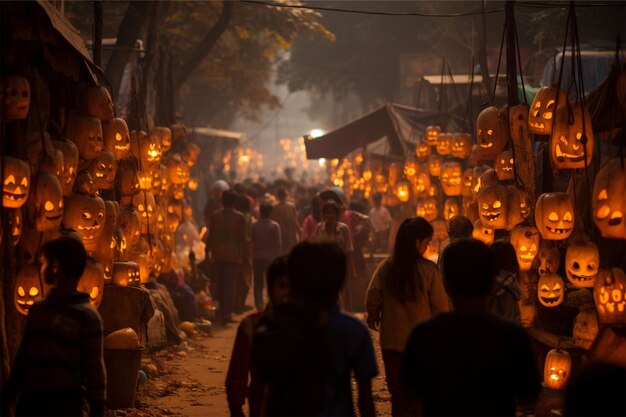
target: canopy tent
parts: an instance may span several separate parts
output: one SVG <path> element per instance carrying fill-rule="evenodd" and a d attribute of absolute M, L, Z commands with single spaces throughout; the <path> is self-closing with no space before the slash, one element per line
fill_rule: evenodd
<path fill-rule="evenodd" d="M 315 138 L 306 136 L 305 145 L 308 159 L 331 158 L 340 158 L 357 149 L 363 148 L 372 153 L 394 158 L 404 158 L 409 147 L 417 142 L 421 137 L 427 125 L 440 125 L 443 130 L 451 130 L 468 129 L 467 124 L 462 118 L 454 115 L 444 114 L 393 103 L 388 103 L 383 106 L 360 118 L 322 136 Z"/>

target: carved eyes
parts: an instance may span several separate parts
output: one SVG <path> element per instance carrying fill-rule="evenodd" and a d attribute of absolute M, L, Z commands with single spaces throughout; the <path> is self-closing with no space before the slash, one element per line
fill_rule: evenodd
<path fill-rule="evenodd" d="M 28 296 L 29 295 L 32 297 L 39 295 L 39 289 L 35 287 L 31 287 L 28 292 Z M 21 297 L 27 296 L 26 295 L 26 293 L 23 287 L 21 286 L 19 286 L 17 290 L 18 295 Z"/>
<path fill-rule="evenodd" d="M 559 221 L 559 217 L 557 213 L 553 211 L 551 212 L 550 212 L 547 219 L 554 222 Z M 563 221 L 571 222 L 573 219 L 572 213 L 568 211 L 563 215 Z"/>
<path fill-rule="evenodd" d="M 502 203 L 498 200 L 496 200 L 493 204 L 493 208 L 497 208 L 495 209 L 502 207 Z"/>
<path fill-rule="evenodd" d="M 122 141 L 122 135 L 118 132 L 116 132 L 115 136 L 115 140 L 118 141 Z"/>
<path fill-rule="evenodd" d="M 15 177 L 12 175 L 10 175 L 5 179 L 4 184 L 5 185 L 15 185 Z"/>
<path fill-rule="evenodd" d="M 541 287 L 541 291 L 560 291 L 562 287 L 561 286 L 559 283 L 556 283 L 551 290 L 548 286 L 549 285 L 543 284 Z"/>

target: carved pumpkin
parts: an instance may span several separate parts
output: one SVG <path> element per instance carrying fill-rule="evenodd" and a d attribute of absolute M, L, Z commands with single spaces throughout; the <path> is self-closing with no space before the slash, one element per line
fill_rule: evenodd
<path fill-rule="evenodd" d="M 579 314 L 575 318 L 573 330 L 573 343 L 585 349 L 589 349 L 590 348 L 598 333 L 599 329 L 599 325 L 598 316 L 594 308 L 586 308 L 581 310 Z"/>
<path fill-rule="evenodd" d="M 465 159 L 469 157 L 472 145 L 472 139 L 470 134 L 466 133 L 455 133 L 453 137 L 452 145 L 451 150 L 451 155 L 456 158 Z"/>
<path fill-rule="evenodd" d="M 414 158 L 410 157 L 405 161 L 403 172 L 405 176 L 409 179 L 414 178 L 419 171 L 419 166 Z M 391 182 L 391 177 L 394 173 L 392 171 L 397 169 L 397 176 L 399 176 L 399 166 L 395 163 L 391 163 L 389 170 L 390 180 Z"/>
<path fill-rule="evenodd" d="M 138 178 L 138 172 L 134 160 L 130 159 L 124 159 L 119 161 L 116 173 L 116 183 L 122 197 L 130 197 L 136 194 L 140 191 L 140 184 Z"/>
<path fill-rule="evenodd" d="M 497 176 L 500 181 L 507 181 L 515 179 L 514 168 L 514 162 L 513 155 L 512 151 L 508 150 L 500 153 L 496 158 L 494 166 Z"/>
<path fill-rule="evenodd" d="M 63 219 L 64 205 L 62 189 L 57 177 L 51 174 L 42 173 L 38 175 L 33 182 L 34 186 L 31 197 L 28 203 L 29 211 L 35 222 L 35 229 L 38 231 L 45 231 L 59 228 Z"/>
<path fill-rule="evenodd" d="M 74 229 L 81 237 L 84 247 L 88 253 L 93 253 L 100 242 L 99 239 L 102 233 L 105 219 L 105 202 L 99 197 L 78 194 L 74 194 L 66 198 L 66 204 L 63 218 L 63 222 L 66 227 Z"/>
<path fill-rule="evenodd" d="M 561 390 L 565 389 L 571 373 L 571 355 L 566 351 L 557 349 L 553 349 L 548 352 L 545 360 L 544 371 L 544 385 L 548 388 L 556 390 Z"/>
<path fill-rule="evenodd" d="M 163 153 L 167 152 L 170 150 L 172 143 L 172 132 L 170 128 L 164 127 L 154 127 L 150 132 L 150 138 L 154 137 L 161 145 L 161 149 Z"/>
<path fill-rule="evenodd" d="M 485 165 L 481 165 L 473 168 L 472 185 L 472 195 L 476 200 L 483 184 L 483 178 L 486 182 L 485 186 L 497 184 L 497 176 L 494 170 Z M 484 178 L 482 176 L 487 173 Z"/>
<path fill-rule="evenodd" d="M 531 142 L 528 130 L 528 122 L 529 108 L 528 104 L 520 103 L 520 104 L 509 107 L 509 129 L 512 141 L 516 146 L 525 141 Z"/>
<path fill-rule="evenodd" d="M 487 228 L 496 229 L 505 229 L 507 226 L 508 199 L 507 187 L 496 184 L 480 190 L 478 197 L 478 212 L 482 225 Z"/>
<path fill-rule="evenodd" d="M 440 180 L 443 191 L 446 196 L 457 196 L 461 195 L 462 183 L 462 165 L 457 162 L 445 162 L 441 167 L 440 176 Z"/>
<path fill-rule="evenodd" d="M 511 243 L 515 249 L 520 270 L 521 271 L 527 271 L 531 269 L 534 261 L 538 253 L 540 245 L 540 236 L 538 231 L 534 226 L 518 225 L 511 231 Z"/>
<path fill-rule="evenodd" d="M 90 303 L 96 308 L 98 308 L 102 299 L 104 287 L 104 270 L 101 264 L 93 262 L 87 262 L 83 275 L 80 278 L 77 284 L 77 291 L 88 294 Z"/>
<path fill-rule="evenodd" d="M 105 279 L 110 279 L 112 274 L 113 261 L 117 252 L 118 243 L 116 234 L 117 226 L 118 207 L 114 201 L 105 200 L 105 221 L 100 239 L 100 243 L 92 256 L 103 266 L 104 270 Z"/>
<path fill-rule="evenodd" d="M 108 120 L 114 118 L 114 105 L 110 94 L 107 88 L 103 86 L 87 86 L 83 92 L 83 96 L 87 114 L 100 120 Z"/>
<path fill-rule="evenodd" d="M 556 109 L 556 105 L 557 87 L 551 87 L 543 86 L 538 90 L 530 107 L 528 122 L 529 132 L 540 135 L 550 135 L 552 132 L 552 127 Z M 558 90 L 559 96 L 559 104 L 565 104 L 567 97 L 563 90 Z"/>
<path fill-rule="evenodd" d="M 539 275 L 541 276 L 547 273 L 556 273 L 559 267 L 560 263 L 560 253 L 558 249 L 553 247 L 542 245 L 542 246 L 538 255 L 539 262 L 538 271 Z"/>
<path fill-rule="evenodd" d="M 591 122 L 591 117 L 587 109 L 583 107 L 579 102 L 570 106 L 562 105 L 557 109 L 550 139 L 550 155 L 553 167 L 557 169 L 573 169 L 584 168 L 586 155 L 586 165 L 590 164 L 593 156 L 594 138 Z M 585 129 L 583 132 L 583 119 L 584 118 Z"/>
<path fill-rule="evenodd" d="M 136 207 L 138 213 L 141 221 L 141 234 L 155 233 L 157 229 L 156 220 L 156 211 L 157 207 L 153 195 L 149 192 L 142 191 L 129 199 L 129 203 Z"/>
<path fill-rule="evenodd" d="M 464 197 L 471 197 L 472 195 L 473 170 L 472 168 L 468 168 L 463 171 L 462 180 L 461 195 Z"/>
<path fill-rule="evenodd" d="M 429 174 L 434 177 L 439 177 L 441 170 L 442 161 L 442 157 L 437 154 L 433 154 L 429 156 L 428 161 L 428 166 Z"/>
<path fill-rule="evenodd" d="M 151 181 L 151 188 L 150 190 L 155 197 L 155 198 L 159 196 L 163 193 L 164 189 L 163 179 L 167 174 L 167 170 L 165 166 L 161 164 L 158 170 L 154 171 Z"/>
<path fill-rule="evenodd" d="M 490 245 L 494 241 L 494 237 L 495 233 L 494 229 L 485 228 L 479 218 L 474 223 L 474 229 L 473 227 L 472 237 L 486 244 L 486 245 Z"/>
<path fill-rule="evenodd" d="M 189 168 L 187 164 L 182 160 L 178 154 L 174 154 L 167 162 L 168 175 L 168 179 L 171 184 L 185 184 L 189 181 L 190 175 Z M 385 181 L 384 176 L 382 181 Z"/>
<path fill-rule="evenodd" d="M 416 157 L 420 160 L 426 160 L 427 158 L 430 154 L 430 147 L 428 143 L 424 141 L 419 141 L 416 146 Z"/>
<path fill-rule="evenodd" d="M 19 76 L 5 76 L 0 79 L 0 101 L 3 105 L 0 115 L 0 121 L 8 121 L 25 119 L 28 115 L 30 103 L 30 86 L 27 78 Z"/>
<path fill-rule="evenodd" d="M 431 184 L 430 176 L 426 173 L 418 173 L 414 180 L 414 187 L 415 195 L 419 198 L 428 196 L 428 192 Z"/>
<path fill-rule="evenodd" d="M 626 275 L 623 270 L 617 268 L 613 268 L 609 270 L 601 270 L 596 279 L 594 287 L 594 298 L 599 319 L 601 323 L 610 324 L 617 323 L 621 324 L 626 323 Z"/>
<path fill-rule="evenodd" d="M 416 216 L 422 217 L 428 221 L 434 221 L 438 216 L 438 211 L 437 202 L 434 197 L 426 197 L 417 201 Z"/>
<path fill-rule="evenodd" d="M 182 155 L 182 159 L 186 162 L 189 167 L 193 167 L 195 165 L 197 158 L 201 151 L 201 148 L 197 145 L 193 143 L 188 143 L 186 146 L 184 151 Z"/>
<path fill-rule="evenodd" d="M 594 243 L 586 241 L 583 241 L 570 244 L 566 251 L 565 264 L 566 275 L 569 281 L 577 287 L 592 288 L 594 284 L 599 271 L 599 267 L 600 261 L 598 248 Z"/>
<path fill-rule="evenodd" d="M 571 235 L 574 225 L 574 210 L 572 201 L 570 197 L 567 193 L 559 192 L 553 193 L 545 193 L 540 195 L 537 200 L 535 207 L 535 223 L 539 231 L 544 239 L 553 240 L 562 240 L 566 239 Z"/>
<path fill-rule="evenodd" d="M 390 164 L 389 168 L 388 179 L 389 183 L 392 187 L 395 186 L 399 179 L 401 170 L 400 164 L 396 162 Z"/>
<path fill-rule="evenodd" d="M 407 180 L 403 180 L 399 182 L 398 182 L 396 186 L 395 192 L 398 199 L 401 203 L 407 203 L 410 197 L 410 184 Z"/>
<path fill-rule="evenodd" d="M 18 272 L 15 284 L 14 299 L 16 309 L 23 315 L 27 315 L 29 310 L 35 302 L 44 300 L 47 287 L 40 275 L 40 270 L 38 265 L 24 265 Z"/>
<path fill-rule="evenodd" d="M 452 154 L 451 153 L 453 141 L 453 133 L 440 133 L 437 138 L 436 150 L 438 154 L 443 156 Z"/>
<path fill-rule="evenodd" d="M 443 210 L 443 216 L 444 220 L 449 221 L 451 218 L 460 214 L 460 208 L 457 200 L 453 198 L 449 198 L 445 200 Z"/>
<path fill-rule="evenodd" d="M 112 120 L 101 121 L 103 134 L 103 150 L 109 151 L 113 153 L 117 161 L 129 157 L 131 149 L 130 142 L 130 135 L 128 126 L 125 120 L 121 118 L 113 118 Z"/>
<path fill-rule="evenodd" d="M 138 264 L 134 262 L 115 262 L 113 268 L 113 273 L 112 284 L 120 286 L 140 286 L 140 273 Z"/>
<path fill-rule="evenodd" d="M 112 189 L 113 187 L 117 168 L 117 164 L 113 153 L 106 151 L 102 151 L 98 157 L 91 164 L 89 168 L 89 172 L 93 180 L 96 189 Z"/>
<path fill-rule="evenodd" d="M 139 253 L 135 252 L 130 255 L 129 261 L 137 264 L 139 268 L 139 284 L 145 284 L 149 282 L 150 266 L 149 267 L 150 262 L 148 256 L 144 253 Z"/>
<path fill-rule="evenodd" d="M 124 242 L 129 250 L 133 248 L 139 241 L 141 234 L 141 219 L 136 209 L 132 206 L 122 206 L 118 215 L 118 225 L 122 233 Z"/>
<path fill-rule="evenodd" d="M 537 286 L 539 302 L 544 306 L 549 307 L 555 307 L 561 304 L 564 298 L 564 283 L 562 278 L 557 273 L 546 273 L 540 277 Z"/>
<path fill-rule="evenodd" d="M 436 146 L 438 141 L 438 137 L 441 132 L 441 127 L 437 126 L 427 126 L 425 130 L 424 139 L 428 144 L 430 146 Z"/>
<path fill-rule="evenodd" d="M 21 208 L 27 200 L 30 188 L 31 174 L 29 165 L 22 160 L 10 157 L 4 157 L 1 159 L 2 165 L 0 167 L 3 171 L 3 181 L 2 206 L 8 208 Z"/>
<path fill-rule="evenodd" d="M 159 169 L 162 156 L 162 148 L 159 140 L 159 136 L 153 135 L 154 136 L 149 136 L 141 140 L 140 145 L 140 151 L 141 167 L 143 171 L 148 171 L 153 172 Z"/>
<path fill-rule="evenodd" d="M 64 163 L 63 154 L 60 150 L 54 149 L 52 155 L 46 155 L 43 159 L 39 168 L 39 173 L 47 173 L 56 176 L 61 185 L 64 179 Z"/>
<path fill-rule="evenodd" d="M 71 193 L 73 188 L 77 173 L 79 158 L 78 150 L 74 143 L 67 141 L 53 141 L 54 147 L 62 152 L 63 156 L 63 179 L 61 182 L 64 196 L 69 196 Z"/>
<path fill-rule="evenodd" d="M 65 128 L 65 136 L 77 146 L 80 158 L 88 160 L 97 158 L 103 147 L 102 127 L 99 119 L 93 117 L 76 115 L 70 115 L 67 120 Z"/>
<path fill-rule="evenodd" d="M 508 119 L 505 111 L 495 106 L 485 108 L 479 115 L 476 122 L 477 136 L 477 140 L 479 156 L 481 160 L 494 160 L 502 151 L 507 143 L 509 130 Z"/>
<path fill-rule="evenodd" d="M 626 222 L 623 215 L 626 211 L 626 159 L 622 159 L 621 163 L 619 157 L 608 161 L 602 166 L 595 179 L 592 196 L 592 207 L 593 219 L 602 236 L 608 238 L 626 239 Z"/>

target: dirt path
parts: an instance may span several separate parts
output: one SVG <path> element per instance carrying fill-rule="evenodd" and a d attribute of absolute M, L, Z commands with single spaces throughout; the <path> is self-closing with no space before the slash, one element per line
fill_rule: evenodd
<path fill-rule="evenodd" d="M 111 411 L 107 413 L 108 416 L 147 417 L 169 415 L 173 416 L 206 417 L 220 417 L 229 415 L 225 392 L 224 383 L 236 331 L 237 325 L 231 325 L 227 327 L 218 327 L 213 329 L 213 336 L 199 334 L 189 339 L 180 347 L 167 349 L 157 353 L 145 355 L 144 362 L 148 359 L 161 371 L 150 378 L 140 386 L 135 409 Z M 380 374 L 373 382 L 373 392 L 379 416 L 390 416 L 389 395 L 384 382 L 382 363 L 377 339 L 375 342 Z M 378 334 L 372 334 L 376 338 Z"/>

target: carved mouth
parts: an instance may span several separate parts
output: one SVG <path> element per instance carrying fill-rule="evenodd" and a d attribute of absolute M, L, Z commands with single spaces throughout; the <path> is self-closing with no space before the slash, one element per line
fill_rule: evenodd
<path fill-rule="evenodd" d="M 105 175 L 102 173 L 95 173 L 96 178 L 104 178 Z"/>
<path fill-rule="evenodd" d="M 521 259 L 526 261 L 530 261 L 534 260 L 535 256 L 536 255 L 529 252 L 522 254 L 520 256 Z"/>
<path fill-rule="evenodd" d="M 492 142 L 482 142 L 484 143 L 480 143 L 480 147 L 485 148 L 490 148 L 494 145 L 493 144 Z"/>
<path fill-rule="evenodd" d="M 576 155 L 563 152 L 562 152 L 559 144 L 557 144 L 556 147 L 556 158 L 560 160 L 561 161 L 567 159 L 573 162 L 578 162 L 584 160 L 584 154 L 580 155 Z"/>
<path fill-rule="evenodd" d="M 586 281 L 595 280 L 597 274 L 587 276 L 585 275 L 577 275 L 570 272 L 570 277 L 575 281 L 580 281 L 582 282 Z"/>
<path fill-rule="evenodd" d="M 557 235 L 565 234 L 569 233 L 572 229 L 570 228 L 554 228 L 547 226 L 546 225 L 546 229 L 550 232 Z"/>
<path fill-rule="evenodd" d="M 483 213 L 482 216 L 488 220 L 490 222 L 492 222 L 500 218 L 501 214 L 500 213 L 496 213 L 488 212 L 487 213 Z"/>
<path fill-rule="evenodd" d="M 529 125 L 534 128 L 540 129 L 544 129 L 545 128 L 544 123 L 534 122 L 529 122 Z"/>
<path fill-rule="evenodd" d="M 500 168 L 503 170 L 501 171 L 508 172 L 509 172 L 513 170 L 513 168 L 508 166 Z"/>
<path fill-rule="evenodd" d="M 552 305 L 556 304 L 560 299 L 562 297 L 558 296 L 540 296 L 541 299 L 545 304 Z"/>
<path fill-rule="evenodd" d="M 63 215 L 58 215 L 56 216 L 45 216 L 46 218 L 47 219 L 51 221 L 55 221 L 61 218 L 62 216 Z"/>
<path fill-rule="evenodd" d="M 21 194 L 13 193 L 6 191 L 4 191 L 4 197 L 8 199 L 8 200 L 17 201 L 23 199 L 28 195 L 26 194 Z"/>

